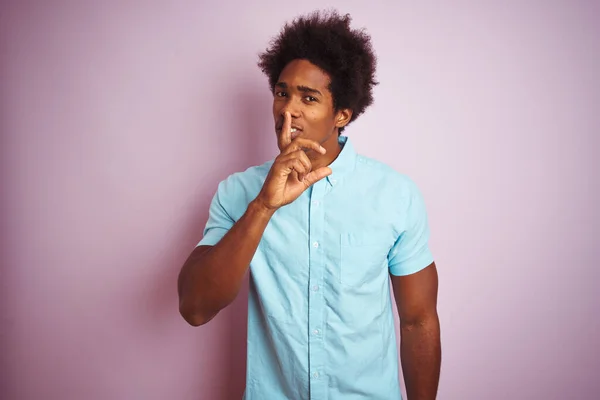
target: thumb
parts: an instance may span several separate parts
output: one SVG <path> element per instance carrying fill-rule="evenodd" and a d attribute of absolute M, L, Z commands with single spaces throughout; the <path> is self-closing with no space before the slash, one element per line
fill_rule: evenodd
<path fill-rule="evenodd" d="M 309 187 L 324 178 L 332 174 L 332 171 L 330 167 L 322 167 L 318 169 L 310 172 L 310 173 L 306 175 L 303 182 Z"/>

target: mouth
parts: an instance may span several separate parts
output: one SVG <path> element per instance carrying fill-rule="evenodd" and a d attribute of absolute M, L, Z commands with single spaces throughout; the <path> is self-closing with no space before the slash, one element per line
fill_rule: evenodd
<path fill-rule="evenodd" d="M 292 127 L 291 130 L 291 138 L 292 140 L 297 137 L 301 135 L 303 131 L 301 128 L 297 127 Z M 282 131 L 282 127 L 277 127 L 276 130 L 278 134 L 281 134 Z"/>
<path fill-rule="evenodd" d="M 302 132 L 302 130 L 300 129 L 295 128 L 291 128 L 291 138 L 292 140 L 299 136 Z"/>

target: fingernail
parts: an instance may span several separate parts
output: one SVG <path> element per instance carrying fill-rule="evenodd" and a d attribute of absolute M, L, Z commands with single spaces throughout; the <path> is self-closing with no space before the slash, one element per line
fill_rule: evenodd
<path fill-rule="evenodd" d="M 326 153 L 326 149 L 322 146 L 320 146 L 320 150 L 324 155 Z"/>

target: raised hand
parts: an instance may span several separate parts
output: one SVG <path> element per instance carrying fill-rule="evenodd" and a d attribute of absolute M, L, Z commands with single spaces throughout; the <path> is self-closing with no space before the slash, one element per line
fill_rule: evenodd
<path fill-rule="evenodd" d="M 322 167 L 316 170 L 312 170 L 312 163 L 303 149 L 311 149 L 324 155 L 327 150 L 315 141 L 298 137 L 292 140 L 290 112 L 285 112 L 282 130 L 278 138 L 280 153 L 274 161 L 261 190 L 257 198 L 261 205 L 270 210 L 275 210 L 294 201 L 309 187 L 332 173 L 330 167 Z"/>

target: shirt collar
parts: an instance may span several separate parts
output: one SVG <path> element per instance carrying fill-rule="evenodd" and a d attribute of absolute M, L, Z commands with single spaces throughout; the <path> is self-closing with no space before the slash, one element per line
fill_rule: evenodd
<path fill-rule="evenodd" d="M 327 177 L 327 181 L 332 185 L 334 185 L 346 175 L 351 172 L 354 168 L 357 155 L 351 142 L 347 136 L 340 135 L 338 138 L 338 143 L 342 146 L 342 150 L 335 160 L 329 165 L 333 173 Z"/>

